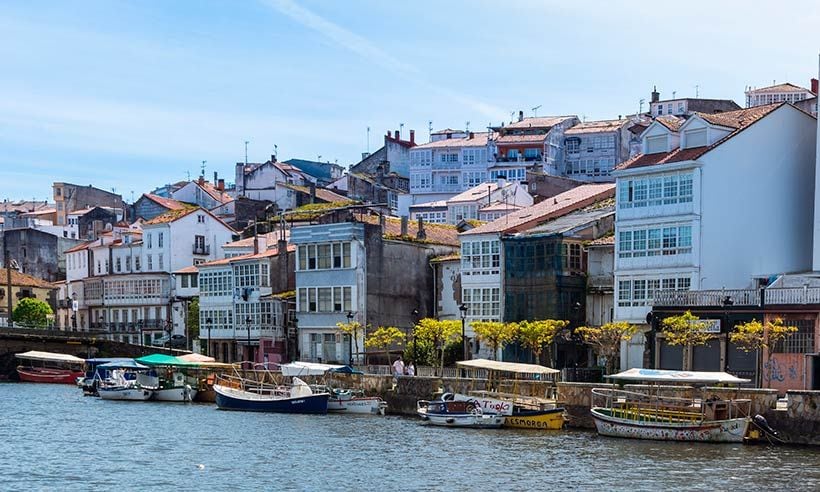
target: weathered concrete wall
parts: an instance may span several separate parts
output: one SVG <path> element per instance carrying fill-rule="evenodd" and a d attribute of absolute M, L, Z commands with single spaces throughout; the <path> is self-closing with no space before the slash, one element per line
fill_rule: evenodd
<path fill-rule="evenodd" d="M 557 398 L 559 403 L 566 409 L 567 427 L 588 428 L 593 428 L 595 427 L 589 411 L 591 406 L 592 400 L 591 390 L 594 388 L 614 388 L 613 384 L 591 383 L 571 383 L 559 382 L 557 385 Z"/>

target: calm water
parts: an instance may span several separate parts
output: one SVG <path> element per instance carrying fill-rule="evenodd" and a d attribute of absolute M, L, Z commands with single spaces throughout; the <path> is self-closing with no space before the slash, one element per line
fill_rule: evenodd
<path fill-rule="evenodd" d="M 665 443 L 601 438 L 590 432 L 560 432 L 547 435 L 523 431 L 482 431 L 422 427 L 415 419 L 394 417 L 377 418 L 336 415 L 300 416 L 223 412 L 211 405 L 191 404 L 116 402 L 84 397 L 72 386 L 0 383 L 0 490 L 283 490 L 405 490 L 438 489 L 479 491 L 548 489 L 649 490 L 747 489 L 820 490 L 820 450 L 809 448 L 783 448 Z"/>

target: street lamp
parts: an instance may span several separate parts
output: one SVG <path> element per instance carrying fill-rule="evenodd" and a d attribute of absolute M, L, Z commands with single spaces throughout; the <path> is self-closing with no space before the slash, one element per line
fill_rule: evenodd
<path fill-rule="evenodd" d="M 208 326 L 208 337 L 206 355 L 210 356 L 211 350 L 211 330 L 212 318 L 208 317 L 205 321 Z"/>
<path fill-rule="evenodd" d="M 462 352 L 463 360 L 467 360 L 467 356 L 466 333 L 466 318 L 469 307 L 465 304 L 459 305 L 459 310 L 461 311 L 462 329 Z"/>
<path fill-rule="evenodd" d="M 355 337 L 355 329 L 352 334 L 348 334 L 348 340 L 349 360 L 349 364 L 352 368 L 353 364 L 352 340 L 353 335 Z M 350 326 L 354 317 L 353 311 L 348 311 L 346 316 L 349 327 Z"/>
<path fill-rule="evenodd" d="M 415 331 L 416 324 L 418 320 L 419 314 L 419 309 L 414 308 L 411 313 L 412 333 L 413 341 L 412 362 L 414 365 L 414 369 L 417 367 L 416 362 L 418 359 L 416 340 Z"/>
<path fill-rule="evenodd" d="M 251 344 L 250 325 L 252 321 L 252 320 L 251 316 L 247 316 L 246 320 L 247 330 L 247 340 L 248 352 L 248 356 L 249 362 L 252 358 L 251 349 Z"/>

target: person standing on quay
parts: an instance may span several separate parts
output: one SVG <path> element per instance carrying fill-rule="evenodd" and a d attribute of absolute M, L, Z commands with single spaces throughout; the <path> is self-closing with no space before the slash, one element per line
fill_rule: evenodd
<path fill-rule="evenodd" d="M 393 372 L 395 377 L 402 376 L 404 373 L 404 369 L 405 367 L 403 362 L 401 356 L 399 356 L 392 366 L 393 368 Z"/>
<path fill-rule="evenodd" d="M 405 374 L 408 376 L 415 376 L 415 365 L 413 361 L 410 361 L 405 367 Z"/>

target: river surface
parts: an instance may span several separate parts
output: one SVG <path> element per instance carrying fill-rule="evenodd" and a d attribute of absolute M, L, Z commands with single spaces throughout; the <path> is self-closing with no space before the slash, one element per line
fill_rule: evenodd
<path fill-rule="evenodd" d="M 218 411 L 214 405 L 108 401 L 83 396 L 79 389 L 66 385 L 0 383 L 0 490 L 389 490 L 469 490 L 473 492 L 544 489 L 579 490 L 820 490 L 820 450 L 809 448 L 651 442 L 598 437 L 595 433 L 579 431 L 543 433 L 529 431 L 449 429 L 424 426 L 414 419 L 403 417 L 368 417 L 341 415 L 311 416 L 245 413 Z"/>

